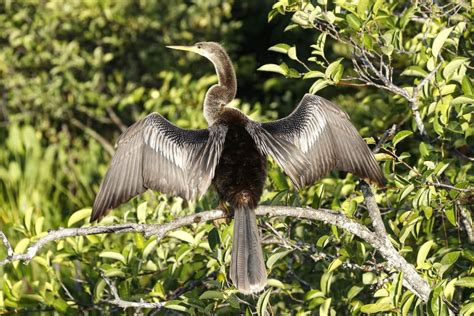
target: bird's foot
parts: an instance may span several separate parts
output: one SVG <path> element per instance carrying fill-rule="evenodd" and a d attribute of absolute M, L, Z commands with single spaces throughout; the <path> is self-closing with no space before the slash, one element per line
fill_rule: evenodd
<path fill-rule="evenodd" d="M 231 209 L 227 206 L 225 202 L 221 201 L 220 201 L 218 206 L 217 209 L 221 210 L 226 213 L 226 217 L 217 219 L 216 218 L 213 222 L 215 226 L 218 226 L 222 224 L 230 224 L 231 220 Z"/>

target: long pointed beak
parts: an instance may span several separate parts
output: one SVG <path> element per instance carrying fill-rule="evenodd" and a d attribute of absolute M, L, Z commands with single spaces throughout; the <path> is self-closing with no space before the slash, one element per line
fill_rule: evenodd
<path fill-rule="evenodd" d="M 198 53 L 197 48 L 193 46 L 166 46 L 166 47 L 171 49 L 187 51 L 195 53 Z"/>

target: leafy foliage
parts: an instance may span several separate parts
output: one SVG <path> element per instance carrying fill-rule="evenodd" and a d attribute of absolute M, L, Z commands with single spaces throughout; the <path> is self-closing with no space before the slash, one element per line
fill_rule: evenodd
<path fill-rule="evenodd" d="M 343 106 L 370 145 L 395 123 L 397 132 L 385 141 L 377 155 L 390 185 L 377 191 L 377 200 L 393 245 L 429 283 L 433 290 L 426 304 L 402 286 L 402 275 L 389 267 L 370 244 L 334 226 L 290 218 L 261 220 L 270 287 L 258 297 L 245 297 L 236 292 L 227 280 L 232 232 L 232 225 L 199 224 L 170 233 L 161 240 L 130 234 L 69 237 L 46 248 L 28 264 L 17 263 L 0 267 L 0 310 L 23 311 L 53 309 L 61 313 L 94 310 L 113 312 L 117 308 L 104 302 L 112 297 L 102 274 L 115 281 L 120 297 L 131 301 L 167 301 L 161 312 L 236 314 L 234 313 L 317 314 L 325 315 L 375 313 L 448 315 L 448 309 L 463 316 L 474 312 L 473 279 L 474 249 L 466 237 L 465 222 L 472 224 L 473 186 L 472 158 L 474 93 L 470 76 L 472 54 L 471 9 L 468 2 L 338 1 L 283 0 L 265 4 L 225 1 L 79 1 L 5 2 L 0 5 L 0 119 L 0 226 L 18 254 L 52 228 L 88 226 L 90 206 L 110 158 L 107 149 L 125 125 L 156 110 L 181 127 L 198 128 L 206 125 L 200 109 L 207 87 L 217 81 L 210 65 L 195 57 L 165 50 L 164 45 L 209 40 L 224 42 L 236 63 L 241 90 L 233 104 L 255 119 L 270 120 L 289 113 L 305 91 L 320 94 Z M 337 171 L 305 190 L 296 193 L 286 176 L 274 165 L 270 163 L 269 178 L 261 203 L 334 209 L 371 227 L 356 177 Z M 164 223 L 184 215 L 217 207 L 217 198 L 211 191 L 199 202 L 186 204 L 181 199 L 148 192 L 106 216 L 102 224 L 129 222 Z M 267 15 L 270 22 L 254 23 Z M 5 249 L 0 247 L 0 259 L 6 256 Z"/>

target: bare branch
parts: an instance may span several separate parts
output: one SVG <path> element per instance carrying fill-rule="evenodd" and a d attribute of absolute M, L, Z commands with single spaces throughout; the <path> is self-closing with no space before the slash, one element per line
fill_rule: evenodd
<path fill-rule="evenodd" d="M 372 220 L 372 225 L 375 231 L 379 238 L 388 240 L 387 233 L 378 207 L 372 190 L 369 185 L 364 183 L 361 187 L 365 200 L 366 205 L 370 216 Z"/>
<path fill-rule="evenodd" d="M 433 185 L 431 186 L 439 187 L 447 189 L 451 189 L 457 191 L 465 193 L 469 193 L 474 192 L 474 189 L 466 188 L 465 189 L 456 187 L 452 185 L 442 183 L 438 182 L 427 182 L 428 185 Z"/>
<path fill-rule="evenodd" d="M 13 248 L 12 247 L 9 241 L 5 235 L 1 230 L 0 232 L 0 238 L 2 241 L 7 250 L 7 259 L 12 258 L 14 254 Z"/>
<path fill-rule="evenodd" d="M 472 220 L 464 206 L 462 205 L 458 202 L 456 202 L 456 205 L 460 211 L 461 221 L 462 222 L 467 234 L 469 243 L 474 245 L 474 230 Z"/>
<path fill-rule="evenodd" d="M 162 308 L 165 304 L 165 302 L 148 302 L 142 301 L 138 302 L 134 301 L 127 301 L 120 298 L 118 291 L 115 285 L 106 275 L 102 273 L 101 275 L 104 280 L 109 287 L 112 295 L 113 299 L 104 301 L 108 303 L 115 305 L 124 309 L 130 308 L 141 309 L 145 308 L 148 309 L 158 309 Z"/>
<path fill-rule="evenodd" d="M 427 282 L 420 277 L 415 270 L 393 247 L 390 243 L 354 220 L 347 217 L 342 213 L 326 209 L 298 208 L 277 206 L 260 206 L 256 211 L 256 215 L 273 217 L 282 216 L 287 216 L 302 219 L 314 220 L 338 226 L 340 228 L 344 229 L 371 244 L 387 261 L 389 265 L 404 274 L 405 284 L 419 297 L 424 301 L 427 301 L 431 290 Z M 25 253 L 12 255 L 0 262 L 0 266 L 16 261 L 28 262 L 45 246 L 51 242 L 69 237 L 109 233 L 121 233 L 134 232 L 143 234 L 146 237 L 157 236 L 161 238 L 168 232 L 187 225 L 213 220 L 227 217 L 226 213 L 220 210 L 210 210 L 175 219 L 174 221 L 164 224 L 135 224 L 135 223 L 104 226 L 97 226 L 77 228 L 62 228 L 54 231 L 50 231 L 47 235 L 41 238 L 28 248 Z M 376 229 L 381 230 L 378 224 Z"/>
<path fill-rule="evenodd" d="M 394 136 L 395 133 L 397 129 L 397 125 L 395 124 L 393 124 L 390 128 L 386 130 L 373 150 L 372 150 L 374 154 L 379 152 L 379 151 L 383 145 L 390 137 Z"/>
<path fill-rule="evenodd" d="M 91 128 L 87 126 L 78 120 L 74 118 L 71 121 L 72 124 L 77 127 L 84 130 L 84 132 L 99 142 L 102 146 L 109 154 L 112 157 L 115 151 L 114 146 L 103 137 L 94 130 Z"/>
<path fill-rule="evenodd" d="M 369 215 L 374 223 L 372 223 L 378 240 L 378 245 L 372 244 L 373 247 L 378 250 L 391 266 L 397 270 L 403 273 L 403 285 L 424 301 L 428 300 L 431 289 L 427 282 L 416 272 L 415 268 L 404 259 L 393 246 L 387 234 L 380 213 L 380 211 L 376 203 L 372 190 L 367 184 L 363 184 L 362 189 L 365 199 L 365 203 L 369 212 Z"/>
<path fill-rule="evenodd" d="M 106 110 L 110 118 L 115 125 L 119 128 L 121 132 L 124 132 L 127 128 L 127 127 L 122 121 L 120 118 L 115 112 L 112 107 L 106 107 Z"/>

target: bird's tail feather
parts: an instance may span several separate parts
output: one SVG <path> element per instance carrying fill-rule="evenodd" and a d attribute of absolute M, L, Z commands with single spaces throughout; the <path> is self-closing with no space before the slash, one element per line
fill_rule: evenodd
<path fill-rule="evenodd" d="M 262 251 L 260 235 L 257 224 L 255 210 L 248 205 L 234 206 L 234 226 L 233 241 L 231 263 L 230 277 L 233 283 L 240 292 L 244 294 L 251 294 L 259 292 L 263 290 L 267 282 L 266 270 Z"/>

